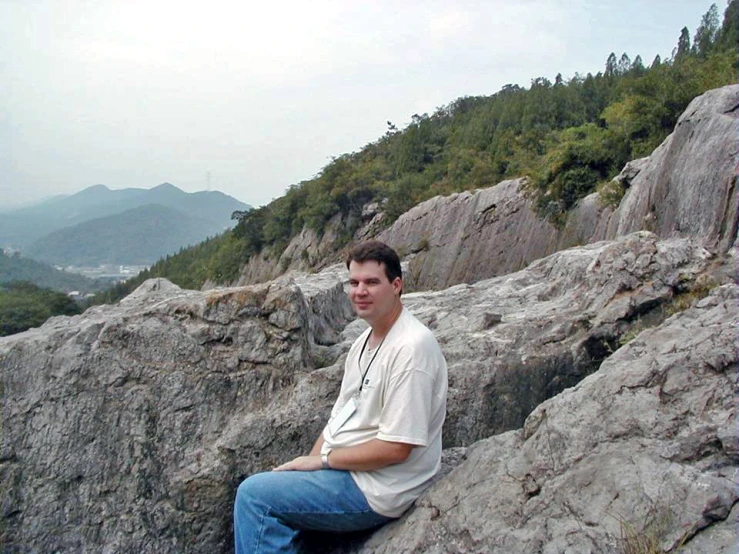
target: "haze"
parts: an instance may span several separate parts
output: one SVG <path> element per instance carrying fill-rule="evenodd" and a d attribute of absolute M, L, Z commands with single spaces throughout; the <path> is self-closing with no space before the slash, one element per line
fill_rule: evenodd
<path fill-rule="evenodd" d="M 356 150 L 383 135 L 389 120 L 402 129 L 414 114 L 428 113 L 462 95 L 491 95 L 508 83 L 529 87 L 531 78 L 602 71 L 609 52 L 638 54 L 648 66 L 657 54 L 668 59 L 684 25 L 692 35 L 711 2 L 671 0 L 605 2 L 552 0 L 522 1 L 387 1 L 359 2 L 318 0 L 311 2 L 66 1 L 0 1 L 0 208 L 57 194 L 70 194 L 97 183 L 113 188 L 137 187 L 150 188 L 168 180 L 185 191 L 220 190 L 256 207 L 282 195 L 287 187 L 312 177 L 335 156 Z M 717 2 L 722 17 L 726 2 Z"/>

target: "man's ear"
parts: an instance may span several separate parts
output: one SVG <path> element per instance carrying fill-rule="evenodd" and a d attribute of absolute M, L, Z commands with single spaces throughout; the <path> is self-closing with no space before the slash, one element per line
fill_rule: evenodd
<path fill-rule="evenodd" d="M 400 294 L 401 290 L 402 292 L 403 284 L 402 280 L 400 277 L 396 277 L 392 283 L 393 289 L 396 294 Z"/>

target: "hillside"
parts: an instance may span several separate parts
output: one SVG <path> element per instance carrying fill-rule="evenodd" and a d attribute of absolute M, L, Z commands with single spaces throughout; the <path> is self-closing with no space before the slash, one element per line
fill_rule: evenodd
<path fill-rule="evenodd" d="M 58 270 L 51 266 L 19 255 L 6 255 L 0 251 L 0 284 L 9 283 L 15 281 L 22 281 L 31 283 L 40 287 L 66 292 L 78 291 L 84 293 L 97 292 L 106 287 L 108 283 L 93 280 L 80 275 Z"/>
<path fill-rule="evenodd" d="M 647 65 L 639 56 L 608 54 L 602 73 L 572 76 L 568 81 L 558 73 L 553 81 L 544 77 L 533 78 L 529 89 L 510 85 L 490 96 L 462 97 L 431 114 L 413 115 L 411 124 L 401 130 L 389 121 L 387 133 L 357 152 L 338 156 L 314 178 L 302 182 L 268 205 L 248 213 L 232 232 L 162 261 L 108 298 L 119 298 L 149 277 L 163 276 L 185 287 L 198 288 L 206 282 L 221 284 L 235 283 L 253 265 L 267 264 L 280 269 L 319 269 L 340 259 L 340 247 L 353 240 L 368 214 L 377 215 L 378 226 L 386 227 L 413 206 L 432 197 L 488 187 L 505 180 L 526 177 L 523 193 L 532 200 L 536 213 L 561 229 L 578 201 L 601 189 L 604 201 L 615 207 L 626 191 L 625 186 L 611 181 L 629 161 L 649 155 L 673 130 L 681 113 L 700 93 L 736 82 L 739 1 L 732 0 L 725 11 L 722 24 L 715 4 L 699 23 L 692 42 L 688 27 L 676 32 L 677 43 L 671 57 L 663 60 L 658 56 Z M 321 241 L 321 256 L 309 256 L 305 249 L 295 248 L 295 257 L 284 256 L 290 242 L 301 234 L 311 235 L 314 244 Z M 332 230 L 325 236 L 330 221 Z"/>
<path fill-rule="evenodd" d="M 43 324 L 50 317 L 60 315 L 75 315 L 81 312 L 80 306 L 71 298 L 65 294 L 51 289 L 38 287 L 32 283 L 15 281 L 11 283 L 0 283 L 0 336 L 12 335 Z"/>
<path fill-rule="evenodd" d="M 208 220 L 216 228 L 221 230 L 234 225 L 230 218 L 232 212 L 248 210 L 250 206 L 218 191 L 187 193 L 167 182 L 151 189 L 130 188 L 118 190 L 112 190 L 102 184 L 89 187 L 73 195 L 49 199 L 39 204 L 21 209 L 8 211 L 0 220 L 0 246 L 9 246 L 22 249 L 55 231 L 80 224 L 90 220 L 103 218 L 150 204 L 158 204 L 181 212 L 192 217 Z M 197 240 L 201 240 L 207 235 L 203 235 Z"/>
<path fill-rule="evenodd" d="M 117 214 L 84 222 L 77 225 L 56 231 L 32 244 L 26 251 L 29 257 L 60 265 L 95 266 L 102 263 L 137 265 L 147 265 L 162 257 L 186 246 L 198 243 L 207 237 L 225 231 L 221 223 L 192 216 L 175 209 L 156 204 L 148 204 Z"/>

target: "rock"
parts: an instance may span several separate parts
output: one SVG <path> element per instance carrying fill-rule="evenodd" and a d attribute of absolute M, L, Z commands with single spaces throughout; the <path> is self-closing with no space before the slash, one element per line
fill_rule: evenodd
<path fill-rule="evenodd" d="M 294 280 L 301 290 L 310 309 L 309 330 L 310 340 L 313 345 L 314 361 L 316 367 L 323 367 L 331 364 L 342 354 L 347 352 L 351 342 L 343 339 L 343 332 L 349 323 L 356 318 L 345 290 L 345 284 L 348 279 L 348 271 L 344 265 L 339 264 L 325 269 L 318 274 L 306 275 L 296 275 Z"/>
<path fill-rule="evenodd" d="M 591 194 L 580 201 L 569 214 L 564 229 L 559 229 L 539 217 L 525 192 L 525 179 L 506 181 L 487 189 L 434 198 L 411 209 L 377 237 L 401 251 L 409 262 L 408 286 L 415 290 L 440 289 L 461 283 L 470 283 L 521 269 L 533 261 L 563 249 L 619 237 L 641 230 L 652 231 L 661 238 L 682 237 L 695 238 L 714 252 L 725 253 L 735 243 L 739 216 L 736 159 L 739 148 L 739 85 L 730 85 L 704 94 L 694 99 L 680 118 L 674 131 L 650 157 L 629 162 L 616 180 L 628 190 L 618 208 L 604 207 L 598 193 Z"/>
<path fill-rule="evenodd" d="M 310 330 L 329 326 L 328 321 L 310 324 L 312 310 L 299 288 L 287 279 L 253 287 L 200 292 L 184 291 L 160 279 L 147 282 L 118 306 L 100 306 L 72 318 L 56 318 L 41 328 L 0 340 L 0 365 L 2 369 L 3 425 L 0 471 L 2 518 L 0 537 L 5 552 L 124 552 L 216 552 L 230 549 L 229 505 L 239 478 L 308 448 L 324 424 L 341 376 L 334 368 L 313 371 Z M 294 403 L 281 412 L 265 410 L 272 402 L 284 402 L 286 389 Z"/>
<path fill-rule="evenodd" d="M 642 232 L 611 242 L 603 242 L 559 252 L 536 262 L 520 272 L 468 285 L 458 285 L 443 291 L 406 294 L 403 303 L 433 330 L 442 347 L 449 366 L 449 403 L 445 432 L 445 446 L 464 446 L 491 435 L 520 427 L 526 417 L 539 403 L 576 383 L 599 367 L 601 362 L 618 348 L 621 340 L 646 325 L 655 325 L 666 317 L 673 298 L 685 294 L 681 282 L 692 282 L 715 261 L 709 252 L 689 241 L 678 239 L 660 242 L 652 233 Z"/>
<path fill-rule="evenodd" d="M 614 208 L 603 204 L 600 194 L 596 192 L 589 195 L 577 202 L 569 213 L 563 230 L 558 231 L 557 246 L 558 250 L 605 240 L 607 237 L 616 238 L 609 228 Z"/>
<path fill-rule="evenodd" d="M 367 324 L 358 320 L 347 324 L 346 300 L 340 293 L 346 273 L 341 265 L 317 274 L 252 286 L 187 292 L 163 280 L 149 280 L 118 306 L 99 306 L 73 318 L 55 318 L 41 328 L 0 339 L 0 371 L 3 400 L 3 430 L 0 452 L 0 541 L 8 552 L 42 551 L 200 553 L 231 552 L 231 505 L 239 480 L 308 450 L 323 427 L 339 388 L 344 352 Z M 450 472 L 432 490 L 479 463 L 489 468 L 487 444 L 498 444 L 497 458 L 515 455 L 526 442 L 519 428 L 533 429 L 537 405 L 591 374 L 641 325 L 660 323 L 673 301 L 691 294 L 691 285 L 719 262 L 695 242 L 683 239 L 660 241 L 651 233 L 638 234 L 557 253 L 514 274 L 440 291 L 403 294 L 404 303 L 434 330 L 450 365 L 449 409 L 445 430 L 445 470 Z M 731 419 L 713 419 L 711 396 L 695 393 L 703 404 L 674 406 L 687 419 L 705 409 L 707 415 L 661 441 L 659 457 L 681 467 L 720 451 L 735 466 L 737 434 Z M 667 356 L 708 360 L 717 373 L 730 375 L 731 354 L 716 346 L 710 359 L 689 349 L 707 332 L 696 323 L 693 340 L 665 330 L 645 344 Z M 590 412 L 577 413 L 573 403 L 562 404 L 570 419 L 560 420 L 553 403 L 547 410 L 559 433 L 576 432 L 579 424 L 597 441 L 600 423 L 617 426 L 604 416 L 589 422 Z M 551 475 L 535 464 L 526 467 L 517 490 L 529 499 L 549 499 Z M 710 530 L 724 517 L 732 497 L 710 479 L 701 516 Z M 411 515 L 446 526 L 448 506 L 439 504 L 437 491 L 421 499 Z M 694 314 L 724 313 L 731 289 L 720 288 L 721 293 L 703 299 Z M 557 471 L 565 472 L 579 442 L 556 441 Z M 697 383 L 673 378 L 663 383 L 663 394 L 687 399 L 683 392 Z M 566 512 L 551 512 L 551 525 L 571 526 Z M 485 506 L 468 504 L 472 517 L 486 518 Z M 441 538 L 438 543 L 423 543 L 430 553 L 447 547 Z M 348 543 L 364 549 L 365 536 Z M 532 430 L 538 449 L 543 438 Z M 595 399 L 606 393 L 590 392 Z"/>
<path fill-rule="evenodd" d="M 739 322 L 739 286 L 726 285 L 712 292 L 713 302 L 677 314 L 655 329 L 645 331 L 609 358 L 595 374 L 537 407 L 526 420 L 523 428 L 482 440 L 467 448 L 465 460 L 421 499 L 416 509 L 354 548 L 352 552 L 381 553 L 423 552 L 430 553 L 475 552 L 516 554 L 573 552 L 608 553 L 630 551 L 638 539 L 648 540 L 662 551 L 673 551 L 679 546 L 697 554 L 730 554 L 736 550 L 735 528 L 739 478 L 735 451 L 719 438 L 720 429 L 736 428 L 739 359 L 736 346 L 736 327 Z"/>
<path fill-rule="evenodd" d="M 376 202 L 372 202 L 363 206 L 361 216 L 363 221 L 369 221 L 381 213 L 381 207 L 380 203 Z"/>
<path fill-rule="evenodd" d="M 638 173 L 629 177 L 630 187 L 614 217 L 617 222 L 616 233 L 609 238 L 648 228 L 661 237 L 679 236 L 699 238 L 705 246 L 725 253 L 732 245 L 737 237 L 738 197 L 736 193 L 737 173 L 736 161 L 739 148 L 739 85 L 732 85 L 709 91 L 693 100 L 678 120 L 675 130 L 649 158 L 641 161 Z"/>
<path fill-rule="evenodd" d="M 413 290 L 442 289 L 461 282 L 471 283 L 486 278 L 513 272 L 524 268 L 532 261 L 556 251 L 556 229 L 547 221 L 538 217 L 531 202 L 524 193 L 525 178 L 503 182 L 491 188 L 455 194 L 447 197 L 437 197 L 422 203 L 405 213 L 388 229 L 376 237 L 396 248 L 409 262 L 409 271 L 405 277 L 409 288 Z"/>
<path fill-rule="evenodd" d="M 236 285 L 241 286 L 269 281 L 289 272 L 314 272 L 335 264 L 343 259 L 343 251 L 340 246 L 347 227 L 352 225 L 352 221 L 347 221 L 341 215 L 337 215 L 327 222 L 324 232 L 320 235 L 313 230 L 306 227 L 297 235 L 290 240 L 286 247 L 277 253 L 266 250 L 252 256 L 246 264 Z"/>

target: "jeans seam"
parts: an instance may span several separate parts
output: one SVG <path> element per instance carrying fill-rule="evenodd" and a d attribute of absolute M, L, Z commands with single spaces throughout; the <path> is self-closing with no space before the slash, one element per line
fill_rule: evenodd
<path fill-rule="evenodd" d="M 373 514 L 382 515 L 370 509 L 368 510 L 354 510 L 350 511 L 346 510 L 338 511 L 313 511 L 309 510 L 305 511 L 292 511 L 282 510 L 281 513 L 288 514 L 315 514 L 338 515 L 345 515 L 368 514 Z"/>
<path fill-rule="evenodd" d="M 257 535 L 256 533 L 255 547 L 254 552 L 259 552 L 260 550 L 264 527 L 264 522 L 270 510 L 268 509 L 262 513 L 259 520 L 259 527 Z"/>

